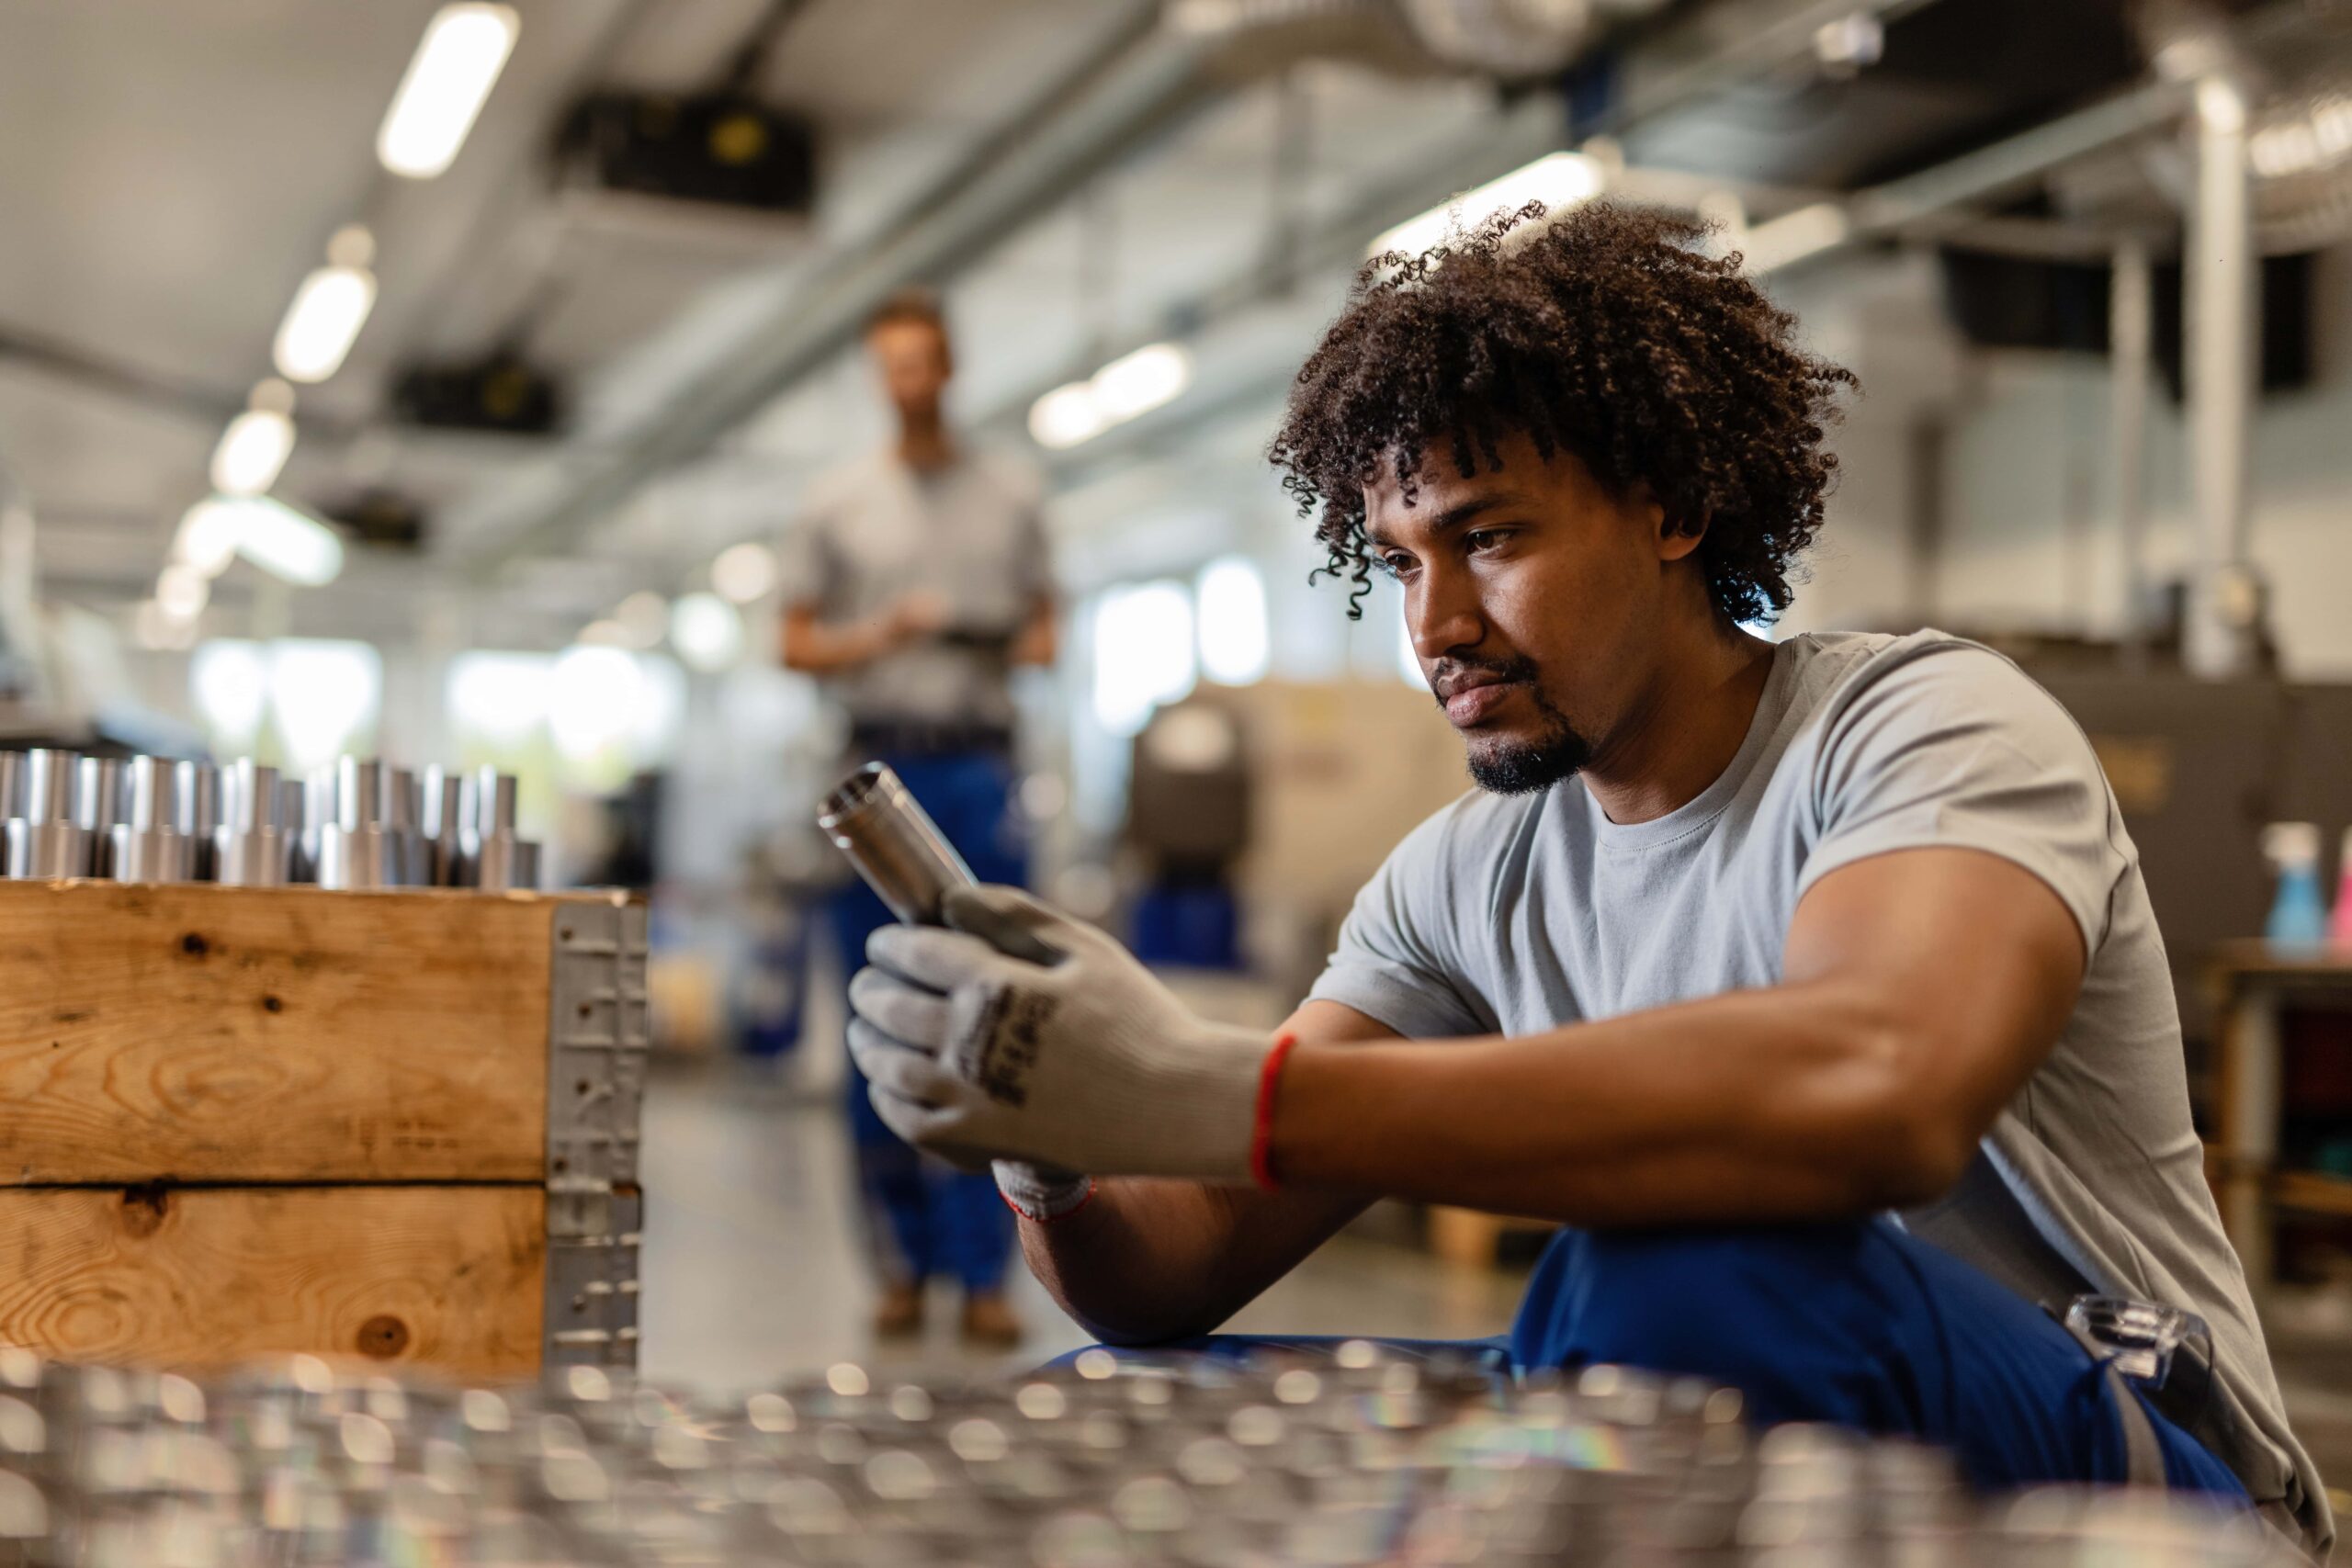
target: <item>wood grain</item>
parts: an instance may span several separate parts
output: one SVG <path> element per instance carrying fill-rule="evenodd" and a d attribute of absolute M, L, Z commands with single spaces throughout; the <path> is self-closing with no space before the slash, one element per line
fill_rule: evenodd
<path fill-rule="evenodd" d="M 389 895 L 87 883 L 0 883 L 0 1184 L 135 1182 L 166 1178 L 224 1181 L 538 1179 L 543 1172 L 551 919 L 563 899 L 414 892 Z"/>
<path fill-rule="evenodd" d="M 0 1339 L 79 1360 L 213 1368 L 266 1354 L 301 1351 L 430 1367 L 464 1379 L 532 1377 L 539 1368 L 544 1281 L 544 1191 L 526 1186 L 158 1190 L 0 1189 Z"/>

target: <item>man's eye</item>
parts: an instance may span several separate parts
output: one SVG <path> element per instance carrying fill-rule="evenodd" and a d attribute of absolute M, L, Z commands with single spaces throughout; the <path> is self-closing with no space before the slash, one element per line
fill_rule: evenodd
<path fill-rule="evenodd" d="M 1475 553 L 1497 547 L 1508 539 L 1510 534 L 1503 530 L 1475 530 L 1464 536 L 1465 547 Z"/>
<path fill-rule="evenodd" d="M 1408 554 L 1397 552 L 1382 555 L 1378 558 L 1380 569 L 1390 576 L 1400 578 L 1408 574 L 1415 563 L 1413 558 Z"/>

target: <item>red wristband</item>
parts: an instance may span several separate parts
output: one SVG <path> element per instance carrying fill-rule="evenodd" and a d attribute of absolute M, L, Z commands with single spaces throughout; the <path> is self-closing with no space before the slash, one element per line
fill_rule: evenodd
<path fill-rule="evenodd" d="M 1295 1036 L 1286 1032 L 1276 1036 L 1261 1064 L 1257 1095 L 1250 1159 L 1252 1179 L 1261 1190 L 1275 1191 L 1280 1187 L 1272 1168 L 1271 1150 L 1274 1101 L 1280 1075 L 1288 1055 L 1297 1042 Z"/>

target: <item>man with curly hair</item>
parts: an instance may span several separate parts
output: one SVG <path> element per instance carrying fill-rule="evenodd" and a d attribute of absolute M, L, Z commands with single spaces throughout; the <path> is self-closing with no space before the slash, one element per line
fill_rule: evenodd
<path fill-rule="evenodd" d="M 1274 1036 L 1201 1021 L 1103 935 L 1003 889 L 958 898 L 949 931 L 885 930 L 854 987 L 854 1043 L 883 1117 L 919 1145 L 997 1166 L 1033 1268 L 1079 1321 L 1115 1344 L 1162 1344 L 1207 1334 L 1380 1195 L 1561 1221 L 1501 1350 L 1519 1368 L 1613 1360 L 1735 1383 L 1761 1420 L 1823 1420 L 1946 1443 L 1979 1485 L 2127 1479 L 2223 1495 L 2321 1550 L 2333 1533 L 2320 1483 L 2287 1425 L 2258 1323 L 2200 1172 L 2169 972 L 2133 849 L 2086 737 L 2023 672 L 1985 649 L 1938 633 L 1758 637 L 1747 627 L 1784 609 L 1834 469 L 1824 432 L 1852 377 L 1796 346 L 1794 323 L 1678 216 L 1593 204 L 1547 220 L 1539 208 L 1494 220 L 1431 254 L 1375 261 L 1300 375 L 1272 453 L 1346 577 L 1395 576 L 1421 665 L 1481 787 L 1415 830 L 1362 893 L 1313 995 Z M 2159 1384 L 2060 1325 L 2084 1295 L 2134 1298 L 2202 1319 Z M 986 937 L 1018 925 L 1067 955 L 1049 967 L 1008 957 Z"/>

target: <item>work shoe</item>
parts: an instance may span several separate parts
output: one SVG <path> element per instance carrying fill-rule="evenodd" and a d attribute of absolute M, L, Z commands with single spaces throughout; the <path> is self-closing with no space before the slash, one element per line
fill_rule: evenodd
<path fill-rule="evenodd" d="M 1023 1327 L 1008 1305 L 1001 1292 L 971 1293 L 965 1302 L 961 1327 L 962 1337 L 967 1343 L 992 1348 L 1009 1348 L 1018 1345 L 1023 1337 Z"/>
<path fill-rule="evenodd" d="M 918 1283 L 892 1283 L 885 1286 L 872 1319 L 874 1336 L 882 1339 L 902 1338 L 919 1334 L 922 1327 L 924 1303 L 922 1287 Z"/>

